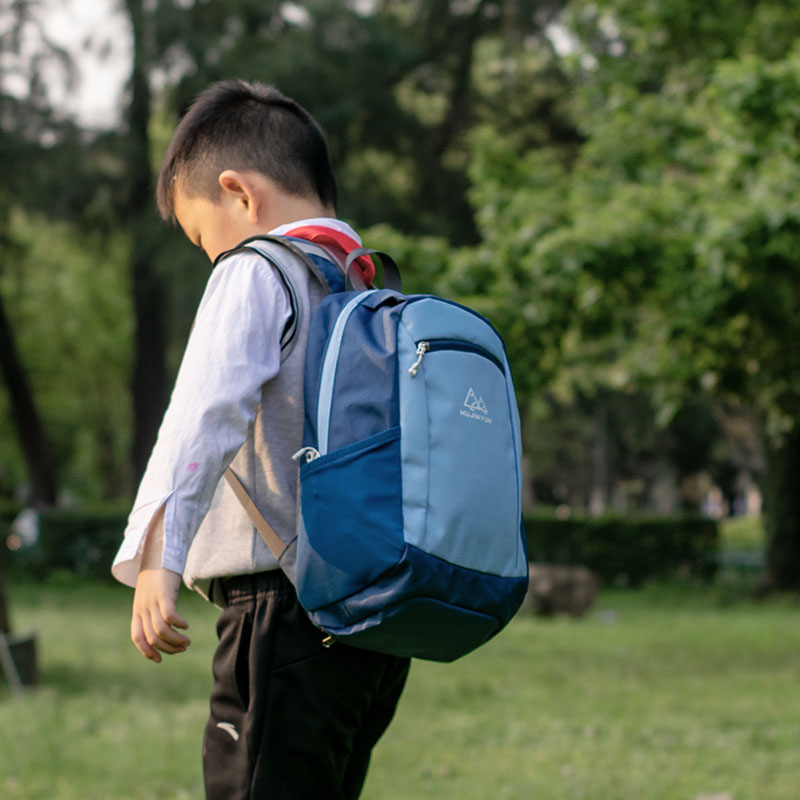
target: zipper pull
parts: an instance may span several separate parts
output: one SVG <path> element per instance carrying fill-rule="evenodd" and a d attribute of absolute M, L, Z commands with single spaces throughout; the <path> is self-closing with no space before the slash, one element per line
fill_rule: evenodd
<path fill-rule="evenodd" d="M 320 457 L 320 453 L 313 447 L 307 446 L 296 452 L 292 457 L 293 461 L 298 461 L 299 459 L 304 458 L 307 464 Z"/>
<path fill-rule="evenodd" d="M 418 345 L 416 350 L 417 358 L 416 362 L 410 367 L 408 371 L 411 377 L 415 377 L 417 374 L 422 363 L 423 357 L 430 349 L 430 343 L 422 340 Z"/>

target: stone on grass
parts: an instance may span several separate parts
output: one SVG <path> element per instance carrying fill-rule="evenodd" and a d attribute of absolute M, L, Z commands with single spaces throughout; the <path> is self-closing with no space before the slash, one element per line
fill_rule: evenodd
<path fill-rule="evenodd" d="M 576 617 L 583 617 L 592 606 L 600 586 L 600 579 L 586 567 L 532 563 L 529 566 L 530 586 L 522 607 L 522 611 L 528 611 L 541 616 L 547 616 L 563 613 Z"/>

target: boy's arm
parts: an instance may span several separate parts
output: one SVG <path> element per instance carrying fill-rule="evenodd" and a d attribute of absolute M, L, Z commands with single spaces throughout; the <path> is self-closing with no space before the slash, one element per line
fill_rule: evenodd
<path fill-rule="evenodd" d="M 160 651 L 171 654 L 182 652 L 190 645 L 190 639 L 175 628 L 188 629 L 188 623 L 177 613 L 177 599 L 182 575 L 161 567 L 164 533 L 164 506 L 155 515 L 147 531 L 143 550 L 142 561 L 134 596 L 131 626 L 131 639 L 138 650 L 147 658 L 157 663 L 161 661 Z"/>
<path fill-rule="evenodd" d="M 260 402 L 263 385 L 279 373 L 281 356 L 281 338 L 292 311 L 287 291 L 268 262 L 262 256 L 249 252 L 229 255 L 214 268 L 196 316 L 169 404 L 131 513 L 123 542 L 111 568 L 115 577 L 127 585 L 153 581 L 154 575 L 141 576 L 144 543 L 153 525 L 155 510 L 165 505 L 163 524 L 163 547 L 158 548 L 161 557 L 150 564 L 183 574 L 190 546 L 206 514 L 223 473 L 246 439 Z"/>

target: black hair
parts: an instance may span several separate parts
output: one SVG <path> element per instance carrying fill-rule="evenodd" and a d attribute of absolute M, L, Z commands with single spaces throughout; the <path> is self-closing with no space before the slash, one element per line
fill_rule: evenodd
<path fill-rule="evenodd" d="M 228 80 L 215 83 L 198 95 L 179 123 L 166 153 L 158 179 L 156 194 L 159 211 L 164 219 L 173 219 L 176 183 L 189 196 L 201 195 L 213 200 L 219 193 L 218 175 L 226 169 L 257 171 L 270 178 L 286 193 L 304 197 L 316 195 L 324 206 L 335 210 L 337 198 L 336 185 L 323 132 L 312 116 L 297 103 L 270 85 L 240 80 Z"/>

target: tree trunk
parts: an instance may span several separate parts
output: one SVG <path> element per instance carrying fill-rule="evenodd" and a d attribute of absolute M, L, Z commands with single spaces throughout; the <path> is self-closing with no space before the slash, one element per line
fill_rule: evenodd
<path fill-rule="evenodd" d="M 800 427 L 796 427 L 778 443 L 773 442 L 767 444 L 767 474 L 764 488 L 765 522 L 767 537 L 767 564 L 769 589 L 800 589 Z"/>
<path fill-rule="evenodd" d="M 132 246 L 131 263 L 133 286 L 135 324 L 132 387 L 134 421 L 133 436 L 133 454 L 134 480 L 137 485 L 144 471 L 158 431 L 168 399 L 166 380 L 164 311 L 163 304 L 165 290 L 162 282 L 153 272 L 150 259 L 138 244 Z"/>
<path fill-rule="evenodd" d="M 8 389 L 19 441 L 27 466 L 31 487 L 31 502 L 37 507 L 54 506 L 56 497 L 56 483 L 50 448 L 34 399 L 27 375 L 20 359 L 9 321 L 6 314 L 3 302 L 0 295 L 0 367 Z"/>
<path fill-rule="evenodd" d="M 0 546 L 0 634 L 6 634 L 11 632 L 11 627 L 5 589 L 5 550 L 3 546 Z"/>
<path fill-rule="evenodd" d="M 609 466 L 608 401 L 605 392 L 598 392 L 594 402 L 593 421 L 592 472 L 591 485 L 588 504 L 590 515 L 594 517 L 602 515 L 606 510 L 608 504 Z"/>
<path fill-rule="evenodd" d="M 5 310 L 2 298 L 0 295 L 0 367 L 8 389 L 19 442 L 26 461 L 31 487 L 31 501 L 38 508 L 54 506 L 56 497 L 56 483 L 50 448 L 38 412 L 27 376 L 22 364 Z M 0 633 L 10 633 L 10 627 L 3 566 L 5 542 L 0 540 Z"/>
<path fill-rule="evenodd" d="M 133 453 L 134 479 L 137 484 L 143 473 L 167 403 L 166 351 L 164 310 L 165 286 L 154 267 L 152 226 L 154 222 L 149 132 L 150 110 L 150 93 L 148 75 L 146 20 L 142 0 L 126 0 L 133 32 L 134 56 L 131 78 L 131 99 L 128 111 L 129 136 L 128 170 L 129 191 L 125 217 L 131 229 L 131 267 L 135 324 L 132 387 L 134 423 L 133 428 Z"/>

